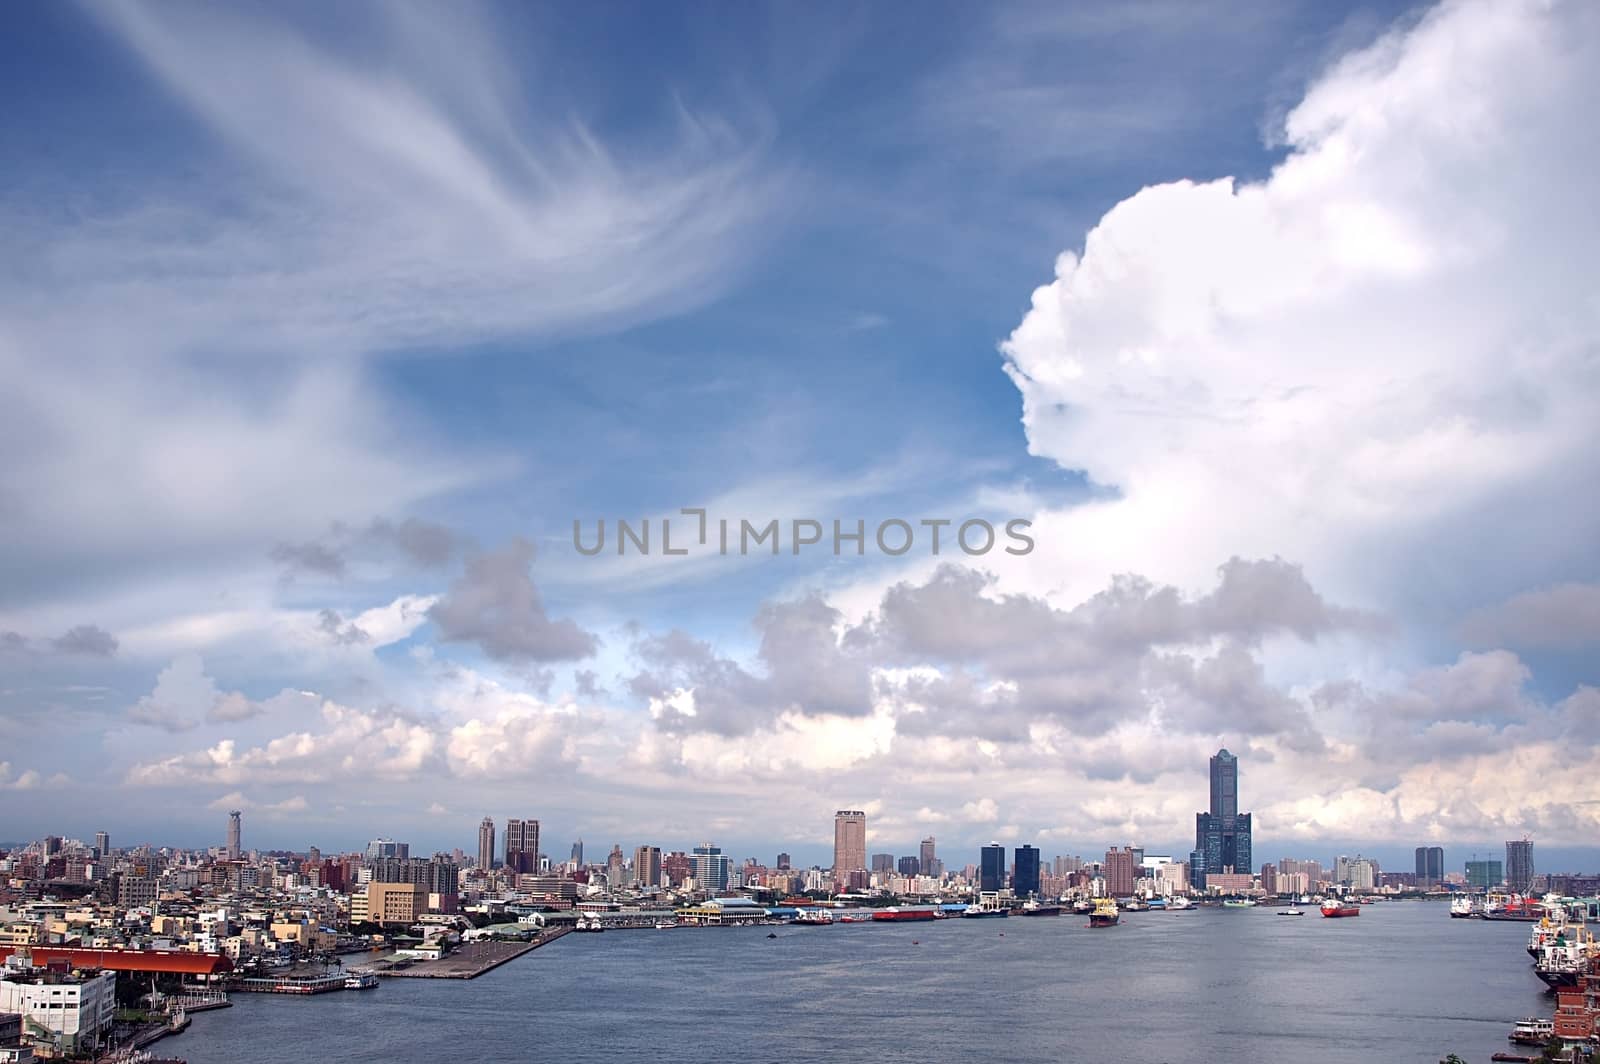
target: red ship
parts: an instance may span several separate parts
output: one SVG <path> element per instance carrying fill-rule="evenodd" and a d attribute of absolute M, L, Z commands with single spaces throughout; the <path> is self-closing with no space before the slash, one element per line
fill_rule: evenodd
<path fill-rule="evenodd" d="M 1325 917 L 1333 918 L 1342 917 L 1358 917 L 1360 913 L 1359 905 L 1330 898 L 1322 903 L 1320 907 L 1321 914 Z"/>
<path fill-rule="evenodd" d="M 872 917 L 873 921 L 922 921 L 933 920 L 937 918 L 936 910 L 929 908 L 892 908 L 874 912 Z"/>

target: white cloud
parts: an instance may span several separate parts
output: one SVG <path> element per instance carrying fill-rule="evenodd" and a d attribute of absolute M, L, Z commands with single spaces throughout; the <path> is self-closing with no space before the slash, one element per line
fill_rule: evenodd
<path fill-rule="evenodd" d="M 1592 207 L 1592 178 L 1600 159 L 1586 104 L 1600 88 L 1600 13 L 1591 5 L 1454 0 L 1329 70 L 1286 118 L 1287 157 L 1264 182 L 1180 182 L 1147 188 L 1111 209 L 1088 236 L 1083 252 L 1059 258 L 1056 281 L 1034 292 L 1032 308 L 1002 348 L 1022 397 L 1030 449 L 1117 490 L 1108 500 L 1039 518 L 1034 566 L 1014 578 L 1063 588 L 1073 600 L 1111 573 L 1130 570 L 1191 587 L 1219 557 L 1282 555 L 1304 563 L 1322 588 L 1357 601 L 1384 601 L 1395 578 L 1431 560 L 1440 594 L 1473 594 L 1480 566 L 1512 580 L 1592 554 L 1598 524 L 1594 506 L 1566 507 L 1572 484 L 1594 481 L 1600 385 L 1589 356 L 1600 333 L 1590 280 L 1600 266 L 1600 223 Z M 1524 548 L 1529 505 L 1565 514 L 1532 551 Z"/>

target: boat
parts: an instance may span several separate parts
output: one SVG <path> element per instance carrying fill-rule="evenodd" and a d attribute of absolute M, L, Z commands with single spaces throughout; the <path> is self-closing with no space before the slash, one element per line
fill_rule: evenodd
<path fill-rule="evenodd" d="M 351 969 L 346 975 L 344 982 L 344 988 L 348 990 L 363 990 L 375 988 L 379 985 L 379 978 L 374 972 L 364 969 Z"/>
<path fill-rule="evenodd" d="M 1553 991 L 1578 986 L 1580 977 L 1589 971 L 1591 960 L 1600 954 L 1596 949 L 1593 937 L 1585 932 L 1568 930 L 1562 933 L 1542 948 L 1540 956 L 1534 963 L 1535 974 Z"/>
<path fill-rule="evenodd" d="M 1276 914 L 1280 916 L 1287 916 L 1296 917 L 1304 915 L 1303 910 L 1295 908 L 1281 909 Z"/>
<path fill-rule="evenodd" d="M 1320 907 L 1321 916 L 1330 918 L 1357 917 L 1361 914 L 1359 905 L 1330 896 L 1323 901 Z"/>
<path fill-rule="evenodd" d="M 1484 905 L 1483 895 L 1473 894 L 1458 894 L 1451 899 L 1450 916 L 1455 919 L 1472 918 L 1478 918 L 1482 916 Z"/>
<path fill-rule="evenodd" d="M 1061 914 L 1061 906 L 1050 904 L 1042 904 L 1035 900 L 1031 900 L 1023 905 L 1020 911 L 1022 916 L 1056 916 Z"/>
<path fill-rule="evenodd" d="M 655 929 L 660 930 L 674 929 L 678 926 L 676 920 L 659 920 L 654 924 Z"/>
<path fill-rule="evenodd" d="M 1087 899 L 1079 898 L 1072 906 L 1074 912 L 1078 914 L 1087 915 L 1094 909 L 1094 903 Z"/>
<path fill-rule="evenodd" d="M 1492 921 L 1521 922 L 1537 922 L 1545 917 L 1544 907 L 1538 902 L 1514 893 L 1503 897 L 1497 896 L 1488 900 L 1482 912 L 1482 918 Z"/>
<path fill-rule="evenodd" d="M 1150 899 L 1147 904 L 1148 908 L 1153 911 L 1161 911 L 1167 909 L 1167 902 L 1165 898 L 1159 896 Z"/>
<path fill-rule="evenodd" d="M 1119 922 L 1120 914 L 1114 899 L 1110 898 L 1097 898 L 1089 917 L 1089 927 L 1107 927 L 1114 926 Z"/>
<path fill-rule="evenodd" d="M 580 916 L 575 924 L 574 930 L 578 932 L 587 932 L 596 933 L 604 931 L 604 927 L 597 913 L 586 917 Z"/>
<path fill-rule="evenodd" d="M 1244 908 L 1255 907 L 1258 903 L 1249 899 L 1234 899 L 1230 898 L 1223 901 L 1223 907 L 1228 908 Z"/>
<path fill-rule="evenodd" d="M 1141 899 L 1137 898 L 1133 898 L 1126 901 L 1122 907 L 1124 911 L 1131 912 L 1141 912 L 1148 911 L 1150 907 L 1148 903 Z"/>
<path fill-rule="evenodd" d="M 1169 911 L 1184 911 L 1194 909 L 1194 903 L 1187 896 L 1179 895 L 1172 898 L 1166 907 Z"/>
<path fill-rule="evenodd" d="M 826 926 L 834 923 L 833 915 L 829 911 L 820 909 L 805 909 L 798 914 L 792 924 L 798 926 Z"/>
<path fill-rule="evenodd" d="M 1544 1045 L 1554 1034 L 1554 1022 L 1553 1018 L 1527 1017 L 1516 1022 L 1508 1038 L 1513 1043 L 1525 1045 Z"/>
<path fill-rule="evenodd" d="M 936 919 L 936 911 L 931 908 L 904 908 L 894 907 L 877 911 L 872 914 L 872 921 L 880 922 L 930 921 Z"/>
<path fill-rule="evenodd" d="M 969 919 L 986 918 L 1001 918 L 1010 916 L 1010 910 L 1003 908 L 987 908 L 975 905 L 969 905 L 966 910 L 961 913 L 961 917 Z"/>
<path fill-rule="evenodd" d="M 1567 928 L 1564 910 L 1556 909 L 1554 917 L 1547 915 L 1531 928 L 1527 950 L 1530 955 L 1537 960 L 1545 946 L 1554 942 Z"/>

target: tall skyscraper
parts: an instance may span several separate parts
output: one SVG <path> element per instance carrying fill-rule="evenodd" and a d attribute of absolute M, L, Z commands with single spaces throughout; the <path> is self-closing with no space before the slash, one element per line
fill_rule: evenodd
<path fill-rule="evenodd" d="M 1415 873 L 1417 884 L 1421 886 L 1436 885 L 1444 880 L 1444 853 L 1441 847 L 1432 847 L 1417 847 L 1415 851 Z"/>
<path fill-rule="evenodd" d="M 867 870 L 866 833 L 866 814 L 860 811 L 840 810 L 835 813 L 835 835 L 833 873 L 836 882 L 845 880 L 851 872 Z"/>
<path fill-rule="evenodd" d="M 696 883 L 700 888 L 715 893 L 726 890 L 731 879 L 732 869 L 732 859 L 711 843 L 705 843 L 695 847 L 690 859 L 691 873 Z"/>
<path fill-rule="evenodd" d="M 887 853 L 872 854 L 871 861 L 871 871 L 875 874 L 886 874 L 894 871 L 894 855 Z"/>
<path fill-rule="evenodd" d="M 94 848 L 98 857 L 103 858 L 110 853 L 109 834 L 105 832 L 97 832 L 95 836 Z"/>
<path fill-rule="evenodd" d="M 625 877 L 625 858 L 620 843 L 614 845 L 608 857 L 606 868 L 608 884 L 615 886 L 621 884 Z"/>
<path fill-rule="evenodd" d="M 579 839 L 573 845 L 571 849 L 570 860 L 573 865 L 577 868 L 582 868 L 584 861 L 584 847 L 583 840 Z"/>
<path fill-rule="evenodd" d="M 486 871 L 492 869 L 495 851 L 495 826 L 491 817 L 485 816 L 480 824 L 478 840 L 478 867 Z"/>
<path fill-rule="evenodd" d="M 1040 850 L 1030 845 L 1023 845 L 1015 849 L 1012 882 L 1013 893 L 1018 897 L 1038 896 L 1041 887 Z"/>
<path fill-rule="evenodd" d="M 1004 888 L 1006 877 L 1005 848 L 997 842 L 992 842 L 981 849 L 979 877 L 979 890 L 985 892 L 997 892 Z"/>
<path fill-rule="evenodd" d="M 776 870 L 790 870 L 792 867 L 792 859 L 790 854 L 786 852 L 779 852 L 776 857 Z"/>
<path fill-rule="evenodd" d="M 908 856 L 899 857 L 897 864 L 898 873 L 902 876 L 911 877 L 917 876 L 920 872 L 919 859 L 915 856 Z"/>
<path fill-rule="evenodd" d="M 662 886 L 662 853 L 660 847 L 650 846 L 638 846 L 635 852 L 634 867 L 635 885 L 642 889 L 653 888 Z"/>
<path fill-rule="evenodd" d="M 226 838 L 226 853 L 229 860 L 237 860 L 241 856 L 242 832 L 242 812 L 238 810 L 229 811 Z"/>
<path fill-rule="evenodd" d="M 921 874 L 931 876 L 940 875 L 936 864 L 935 839 L 932 835 L 921 841 L 919 856 L 919 867 Z"/>
<path fill-rule="evenodd" d="M 1206 873 L 1235 872 L 1245 874 L 1253 873 L 1251 814 L 1238 812 L 1238 759 L 1224 748 L 1210 759 L 1210 810 L 1196 815 L 1196 846 L 1191 858 L 1191 878 L 1196 887 L 1204 887 Z"/>
<path fill-rule="evenodd" d="M 505 868 L 512 873 L 536 873 L 538 869 L 539 821 L 535 819 L 508 819 L 506 826 L 505 847 Z"/>
<path fill-rule="evenodd" d="M 1533 844 L 1528 838 L 1520 840 L 1506 842 L 1505 875 L 1507 886 L 1513 891 L 1520 893 L 1530 892 L 1534 877 Z"/>
<path fill-rule="evenodd" d="M 1104 863 L 1104 875 L 1108 896 L 1119 898 L 1131 897 L 1134 893 L 1137 873 L 1136 853 L 1130 846 L 1119 849 L 1114 848 L 1106 852 Z"/>

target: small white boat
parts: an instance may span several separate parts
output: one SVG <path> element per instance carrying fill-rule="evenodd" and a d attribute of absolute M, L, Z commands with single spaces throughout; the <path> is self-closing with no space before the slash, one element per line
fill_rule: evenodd
<path fill-rule="evenodd" d="M 678 926 L 675 920 L 662 920 L 655 923 L 655 929 L 662 930 L 672 929 Z"/>
<path fill-rule="evenodd" d="M 346 975 L 344 982 L 344 988 L 348 990 L 363 990 L 375 988 L 379 985 L 378 976 L 372 971 L 365 969 L 352 969 Z"/>

